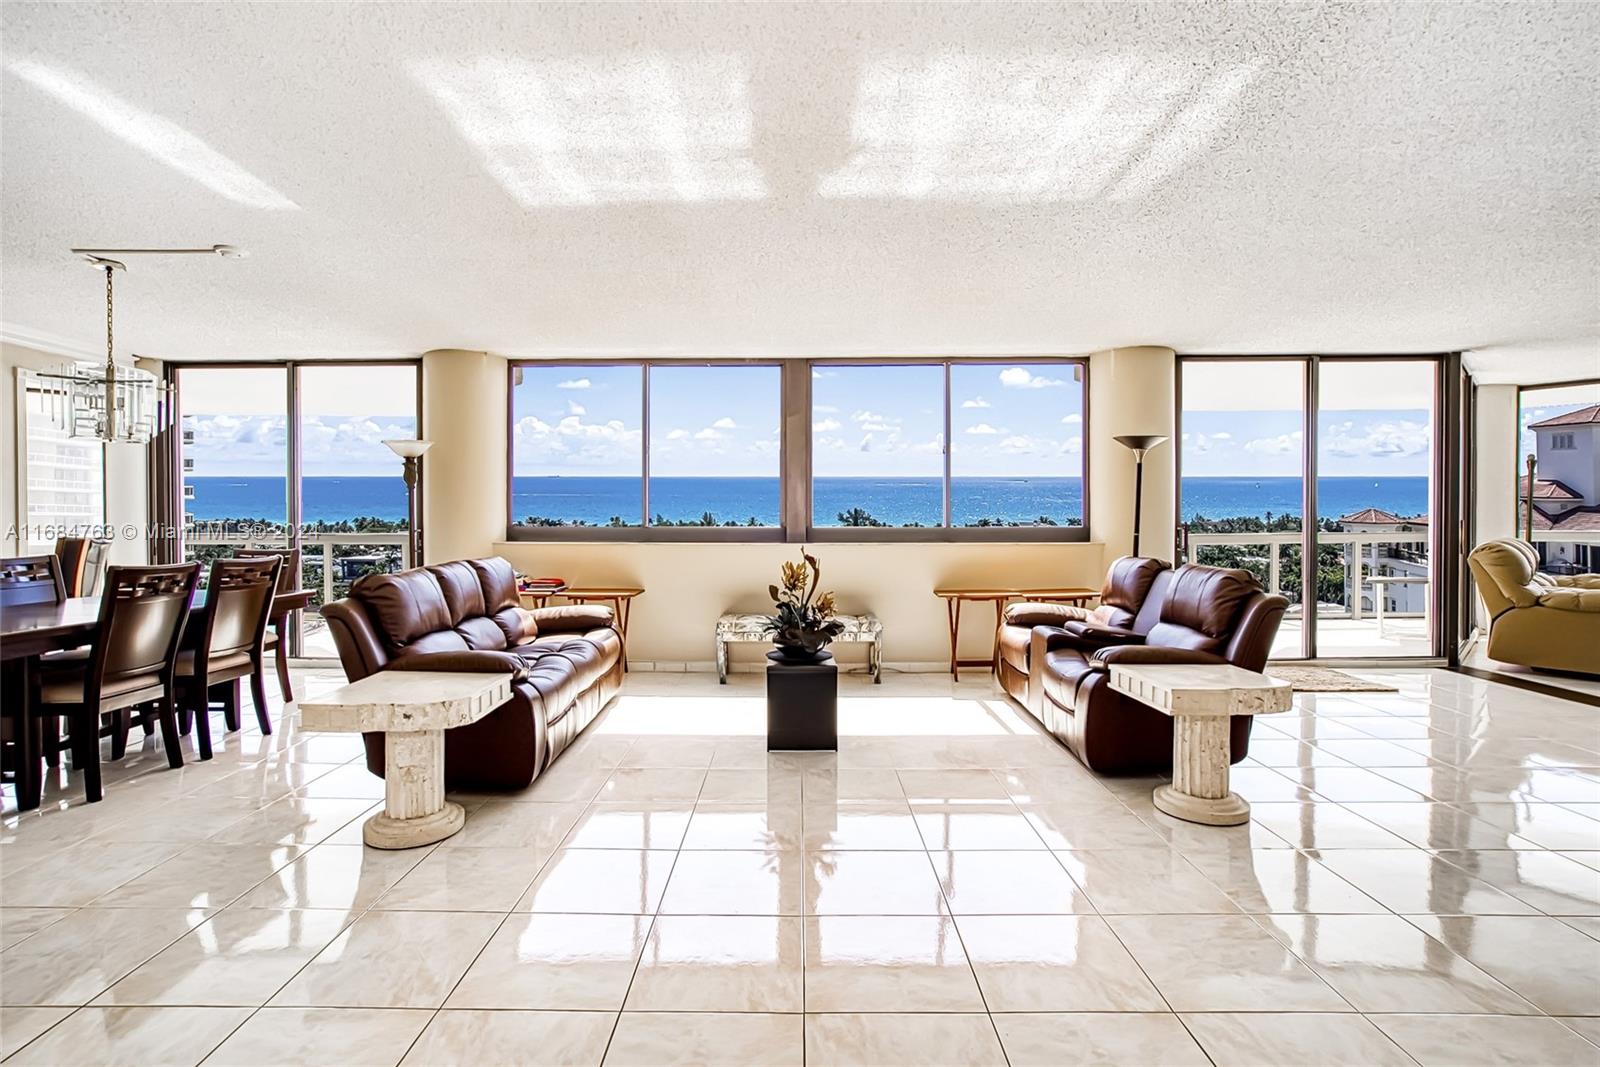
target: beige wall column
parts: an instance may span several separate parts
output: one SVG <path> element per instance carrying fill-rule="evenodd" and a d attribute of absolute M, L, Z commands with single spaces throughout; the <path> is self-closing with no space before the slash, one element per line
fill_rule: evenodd
<path fill-rule="evenodd" d="M 1175 474 L 1177 450 L 1175 408 L 1176 356 L 1171 348 L 1145 346 L 1110 350 L 1093 354 L 1090 361 L 1090 527 L 1093 538 L 1105 543 L 1105 563 L 1131 552 L 1133 517 L 1134 464 L 1132 452 L 1115 441 L 1114 436 L 1132 434 L 1163 434 L 1170 439 L 1145 456 L 1141 554 L 1172 561 L 1176 510 Z"/>
<path fill-rule="evenodd" d="M 423 532 L 426 563 L 490 555 L 493 543 L 505 538 L 507 479 L 507 359 L 489 353 L 458 350 L 435 350 L 424 354 L 422 362 L 423 412 L 423 437 L 434 442 L 423 461 Z"/>
<path fill-rule="evenodd" d="M 1519 453 L 1518 392 L 1516 385 L 1482 385 L 1477 387 L 1475 400 L 1473 514 L 1475 544 L 1499 538 L 1520 536 L 1517 526 L 1517 495 L 1524 459 Z M 1481 599 L 1474 596 L 1473 616 L 1480 629 L 1487 624 Z"/>

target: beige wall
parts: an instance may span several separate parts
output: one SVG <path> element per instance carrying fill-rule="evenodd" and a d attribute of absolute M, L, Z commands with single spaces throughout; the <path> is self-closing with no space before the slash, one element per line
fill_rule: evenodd
<path fill-rule="evenodd" d="M 1510 385 L 1481 385 L 1476 390 L 1474 445 L 1474 539 L 1476 544 L 1498 538 L 1518 536 L 1515 523 L 1517 486 L 1520 473 L 1518 450 L 1518 410 L 1517 387 Z M 1474 617 L 1481 628 L 1487 623 L 1481 599 L 1474 597 Z"/>
<path fill-rule="evenodd" d="M 422 437 L 434 443 L 423 460 L 423 518 L 424 556 L 429 563 L 484 555 L 492 543 L 505 537 L 507 489 L 507 359 L 487 353 L 458 350 L 435 350 L 422 356 L 423 418 Z"/>
<path fill-rule="evenodd" d="M 724 611 L 767 608 L 765 592 L 782 560 L 798 558 L 798 546 L 775 544 L 701 544 L 564 542 L 504 543 L 506 360 L 488 353 L 441 349 L 423 356 L 424 436 L 435 443 L 424 461 L 425 555 L 431 562 L 494 553 L 505 555 L 523 572 L 561 575 L 572 581 L 593 584 L 639 584 L 648 590 L 635 604 L 630 635 L 631 655 L 640 662 L 709 664 L 715 618 Z M 1127 553 L 1132 536 L 1132 454 L 1110 439 L 1118 433 L 1172 433 L 1175 360 L 1170 348 L 1127 348 L 1091 356 L 1090 436 L 1091 530 L 1097 540 L 1078 544 L 830 544 L 819 546 L 826 586 L 835 590 L 846 610 L 871 610 L 880 616 L 886 628 L 885 656 L 890 663 L 924 667 L 944 664 L 949 653 L 945 606 L 931 594 L 934 586 L 1037 583 L 1100 586 L 1108 559 Z M 1144 546 L 1147 553 L 1171 557 L 1173 521 L 1173 447 L 1169 442 L 1146 458 Z M 993 613 L 974 604 L 963 614 L 963 656 L 987 656 L 992 635 Z M 753 646 L 735 653 L 740 660 L 757 657 Z M 840 655 L 846 662 L 860 658 L 847 648 Z"/>
<path fill-rule="evenodd" d="M 22 462 L 25 458 L 24 431 L 17 417 L 17 370 L 45 370 L 72 358 L 10 343 L 0 343 L 0 423 L 5 429 L 0 435 L 0 530 L 5 554 L 21 554 L 25 549 L 12 534 L 19 520 L 19 480 L 23 477 Z M 147 451 L 141 446 L 119 444 L 105 447 L 106 522 L 115 529 L 110 556 L 111 563 L 140 564 L 149 561 L 145 536 L 148 517 L 146 492 L 147 476 Z M 123 533 L 130 526 L 136 534 L 131 539 Z"/>

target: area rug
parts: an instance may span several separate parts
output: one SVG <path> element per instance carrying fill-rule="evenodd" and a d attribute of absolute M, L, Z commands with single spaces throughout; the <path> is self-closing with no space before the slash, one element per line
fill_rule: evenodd
<path fill-rule="evenodd" d="M 1294 691 L 1303 692 L 1397 692 L 1397 686 L 1360 678 L 1342 671 L 1317 666 L 1281 666 L 1269 664 L 1265 673 L 1290 683 Z"/>

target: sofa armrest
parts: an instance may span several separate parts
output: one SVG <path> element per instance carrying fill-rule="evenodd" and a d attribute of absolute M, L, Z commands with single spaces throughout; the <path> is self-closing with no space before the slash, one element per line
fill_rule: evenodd
<path fill-rule="evenodd" d="M 1066 623 L 1062 628 L 1077 639 L 1080 647 L 1099 648 L 1126 645 L 1143 645 L 1146 636 L 1129 629 L 1083 622 Z"/>
<path fill-rule="evenodd" d="M 1101 649 L 1095 652 L 1092 659 L 1095 664 L 1107 667 L 1116 664 L 1130 665 L 1141 664 L 1170 664 L 1225 665 L 1229 662 L 1223 657 L 1210 652 L 1172 647 L 1143 645 L 1124 645 Z"/>
<path fill-rule="evenodd" d="M 1563 587 L 1542 593 L 1538 599 L 1539 606 L 1560 610 L 1588 613 L 1600 613 L 1600 587 Z"/>
<path fill-rule="evenodd" d="M 402 656 L 391 662 L 388 669 L 400 671 L 482 673 L 512 673 L 514 683 L 527 677 L 527 663 L 523 658 L 513 653 L 487 649 L 417 653 Z"/>
<path fill-rule="evenodd" d="M 1081 622 L 1091 615 L 1085 608 L 1064 604 L 1022 602 L 1009 605 L 1005 609 L 1003 615 L 1004 624 L 1024 627 L 1045 626 L 1060 627 L 1072 622 Z"/>
<path fill-rule="evenodd" d="M 580 604 L 534 609 L 529 613 L 536 625 L 539 634 L 580 632 L 595 629 L 614 627 L 615 623 L 613 608 L 597 604 Z"/>

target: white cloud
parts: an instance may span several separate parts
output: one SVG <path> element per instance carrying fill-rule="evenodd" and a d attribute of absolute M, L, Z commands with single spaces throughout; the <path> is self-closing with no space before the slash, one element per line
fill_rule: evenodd
<path fill-rule="evenodd" d="M 869 452 L 872 450 L 873 438 L 872 434 L 868 432 L 861 440 L 857 449 L 862 452 Z"/>
<path fill-rule="evenodd" d="M 1035 450 L 1035 441 L 1028 436 L 1014 435 L 1007 437 L 999 443 L 998 450 L 1004 453 L 1027 453 Z"/>
<path fill-rule="evenodd" d="M 1074 436 L 1062 444 L 1061 451 L 1065 453 L 1074 454 L 1082 453 L 1082 436 Z"/>
<path fill-rule="evenodd" d="M 717 429 L 728 430 L 737 428 L 735 421 L 730 417 L 722 417 L 712 423 L 712 427 Z"/>
<path fill-rule="evenodd" d="M 1354 423 L 1341 423 L 1330 437 L 1319 443 L 1331 454 L 1344 457 L 1369 456 L 1408 456 L 1426 453 L 1430 447 L 1432 435 L 1428 424 L 1409 420 L 1367 424 L 1358 432 L 1352 432 Z"/>
<path fill-rule="evenodd" d="M 893 433 L 901 421 L 866 410 L 858 410 L 852 413 L 851 417 L 863 431 Z"/>
<path fill-rule="evenodd" d="M 1232 434 L 1225 431 L 1212 433 L 1211 438 L 1214 441 L 1224 441 L 1232 439 Z"/>
<path fill-rule="evenodd" d="M 827 433 L 841 429 L 842 425 L 838 420 L 831 418 L 826 418 L 814 424 L 813 428 L 815 433 Z"/>
<path fill-rule="evenodd" d="M 583 406 L 569 400 L 567 407 L 568 407 L 568 414 L 576 416 L 581 416 L 586 414 L 586 408 Z"/>
<path fill-rule="evenodd" d="M 986 423 L 979 423 L 975 425 L 967 428 L 965 432 L 971 435 L 995 435 L 1000 433 L 1001 431 Z"/>
<path fill-rule="evenodd" d="M 690 435 L 688 431 L 680 428 L 674 429 L 667 433 L 665 440 L 672 441 L 688 439 Z"/>
<path fill-rule="evenodd" d="M 1033 389 L 1060 386 L 1065 384 L 1064 380 L 1048 378 L 1041 375 L 1035 375 L 1023 367 L 1012 367 L 1000 372 L 999 377 L 1000 383 L 1007 388 L 1020 388 Z"/>
<path fill-rule="evenodd" d="M 960 407 L 968 409 L 983 409 L 991 407 L 990 403 L 980 396 L 964 400 Z"/>
<path fill-rule="evenodd" d="M 831 414 L 835 414 L 839 412 L 839 408 L 833 405 L 815 404 L 813 408 L 814 413 Z"/>
<path fill-rule="evenodd" d="M 1073 413 L 1065 416 L 1060 420 L 1064 424 L 1081 424 L 1082 420 L 1081 414 Z"/>
<path fill-rule="evenodd" d="M 704 441 L 713 441 L 722 439 L 725 435 L 713 427 L 707 427 L 698 431 L 693 435 L 695 440 Z"/>
<path fill-rule="evenodd" d="M 1278 436 L 1252 439 L 1244 445 L 1245 451 L 1261 454 L 1284 454 L 1300 451 L 1302 432 L 1297 430 L 1291 433 L 1276 435 Z"/>
<path fill-rule="evenodd" d="M 591 388 L 592 384 L 588 378 L 567 379 L 557 384 L 557 388 L 568 390 L 583 390 Z"/>

